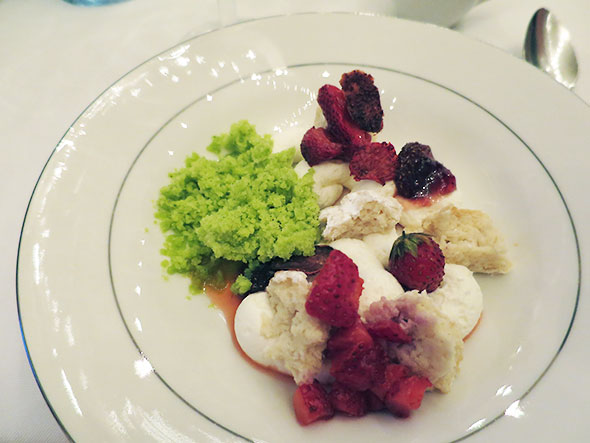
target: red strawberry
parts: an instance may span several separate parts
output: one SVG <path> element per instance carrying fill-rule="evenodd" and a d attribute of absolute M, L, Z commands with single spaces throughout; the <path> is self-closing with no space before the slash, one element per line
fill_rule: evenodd
<path fill-rule="evenodd" d="M 301 144 L 301 152 L 303 157 L 311 167 L 320 163 L 337 158 L 343 154 L 344 146 L 340 143 L 335 142 L 330 139 L 326 129 L 312 127 L 304 134 Z"/>
<path fill-rule="evenodd" d="M 353 121 L 362 129 L 371 132 L 379 132 L 383 126 L 383 112 L 380 101 L 380 96 L 378 88 L 374 84 L 374 80 L 372 76 L 360 70 L 355 70 L 351 72 L 343 74 L 340 80 L 340 84 L 345 95 L 347 105 L 347 109 Z"/>
<path fill-rule="evenodd" d="M 335 411 L 342 412 L 349 416 L 357 417 L 364 416 L 367 411 L 367 399 L 363 392 L 352 389 L 340 383 L 337 382 L 332 385 L 332 388 L 329 394 L 329 398 L 332 406 Z"/>
<path fill-rule="evenodd" d="M 331 356 L 330 374 L 334 377 L 334 379 L 344 385 L 356 390 L 363 391 L 370 388 L 373 384 L 377 374 L 381 371 L 380 367 L 384 364 L 383 350 L 380 346 L 374 345 L 368 346 L 363 344 L 347 350 L 341 351 Z"/>
<path fill-rule="evenodd" d="M 353 154 L 349 164 L 350 172 L 357 181 L 364 179 L 373 180 L 383 185 L 387 181 L 393 180 L 396 163 L 396 152 L 394 146 L 390 143 L 384 142 L 380 143 L 374 142 L 357 149 Z"/>
<path fill-rule="evenodd" d="M 410 375 L 409 368 L 400 364 L 395 364 L 391 363 L 386 365 L 382 371 L 377 376 L 374 384 L 371 388 L 371 390 L 379 399 L 384 400 L 387 394 L 395 385 L 398 381 Z"/>
<path fill-rule="evenodd" d="M 328 257 L 324 265 L 314 281 L 305 306 L 308 314 L 332 326 L 341 327 L 352 326 L 358 318 L 359 299 L 362 289 L 363 280 L 359 276 L 357 267 L 351 259 L 338 250 L 333 250 Z"/>
<path fill-rule="evenodd" d="M 331 403 L 326 392 L 319 382 L 316 381 L 312 384 L 304 384 L 299 386 L 295 392 L 293 398 L 293 404 L 296 417 L 298 421 L 301 425 L 307 425 L 315 421 L 322 419 L 328 419 L 332 417 L 334 413 Z"/>
<path fill-rule="evenodd" d="M 384 409 L 385 409 L 385 405 L 381 399 L 375 394 L 370 390 L 364 391 L 364 393 L 366 398 L 367 406 L 368 411 L 374 412 L 375 411 L 380 411 Z"/>
<path fill-rule="evenodd" d="M 365 390 L 371 387 L 377 374 L 383 370 L 384 364 L 384 354 L 380 346 L 376 345 L 359 318 L 351 327 L 335 329 L 327 343 L 327 354 L 331 361 L 330 373 L 337 381 L 346 386 L 358 390 Z"/>
<path fill-rule="evenodd" d="M 349 351 L 363 346 L 367 348 L 372 347 L 374 343 L 373 339 L 359 318 L 351 327 L 332 329 L 327 345 L 328 356 L 335 355 L 342 351 Z"/>
<path fill-rule="evenodd" d="M 375 322 L 368 322 L 366 325 L 367 330 L 372 337 L 377 338 L 382 338 L 395 343 L 411 343 L 412 337 L 404 331 L 400 324 L 391 319 L 389 320 L 382 320 Z"/>
<path fill-rule="evenodd" d="M 399 417 L 405 418 L 409 416 L 411 411 L 419 408 L 426 389 L 432 385 L 429 380 L 423 377 L 413 375 L 408 377 L 400 379 L 387 394 L 385 398 L 385 405 L 393 414 Z"/>
<path fill-rule="evenodd" d="M 443 279 L 444 275 L 445 258 L 439 246 L 428 234 L 422 233 L 416 233 L 406 234 L 403 232 L 401 236 L 394 242 L 389 259 L 388 269 L 406 289 L 415 289 L 419 291 L 423 291 L 432 292 L 438 288 Z"/>
<path fill-rule="evenodd" d="M 327 130 L 333 138 L 333 140 L 356 147 L 362 146 L 371 142 L 371 135 L 358 127 L 353 121 L 348 112 L 344 92 L 336 86 L 326 84 L 319 89 L 318 94 L 318 103 L 322 110 L 327 123 Z"/>
<path fill-rule="evenodd" d="M 397 194 L 403 197 L 411 199 L 422 198 L 448 194 L 456 189 L 456 180 L 454 175 L 441 163 L 435 160 L 429 146 L 415 142 L 406 144 L 399 153 L 397 159 L 397 166 L 394 175 L 394 179 L 397 190 Z"/>

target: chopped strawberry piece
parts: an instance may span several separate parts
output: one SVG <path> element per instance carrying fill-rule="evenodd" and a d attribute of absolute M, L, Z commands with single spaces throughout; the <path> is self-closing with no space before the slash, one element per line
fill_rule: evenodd
<path fill-rule="evenodd" d="M 344 146 L 340 143 L 335 142 L 330 139 L 326 129 L 312 127 L 304 134 L 301 144 L 301 154 L 310 166 L 314 166 L 322 162 L 338 158 L 343 154 Z"/>
<path fill-rule="evenodd" d="M 405 365 L 391 363 L 386 365 L 383 371 L 380 372 L 376 378 L 375 382 L 372 387 L 371 390 L 379 399 L 384 400 L 387 394 L 399 380 L 410 375 L 409 367 L 408 369 Z"/>
<path fill-rule="evenodd" d="M 374 80 L 372 76 L 360 70 L 355 70 L 351 72 L 343 74 L 340 80 L 340 84 L 345 95 L 347 105 L 347 109 L 353 121 L 362 129 L 371 132 L 379 132 L 383 126 L 383 112 L 380 101 L 380 96 L 378 88 L 374 84 Z"/>
<path fill-rule="evenodd" d="M 369 348 L 369 347 L 373 346 L 373 339 L 362 322 L 359 318 L 351 327 L 334 329 L 331 334 L 327 344 L 327 348 L 329 355 L 334 355 L 341 351 L 347 351 L 362 346 Z"/>
<path fill-rule="evenodd" d="M 359 276 L 357 267 L 351 259 L 338 250 L 332 250 L 326 262 L 314 281 L 305 306 L 308 314 L 332 326 L 341 327 L 352 326 L 358 318 L 359 299 L 362 289 L 363 280 Z"/>
<path fill-rule="evenodd" d="M 379 370 L 379 365 L 382 360 L 381 356 L 382 352 L 379 346 L 371 346 L 362 345 L 347 351 L 341 351 L 332 357 L 330 371 L 335 380 L 351 388 L 361 391 L 369 389 L 373 384 L 375 378 Z"/>
<path fill-rule="evenodd" d="M 333 385 L 329 395 L 330 401 L 334 410 L 345 414 L 349 416 L 357 417 L 364 416 L 367 411 L 367 400 L 364 393 L 350 388 L 340 383 L 336 382 Z"/>
<path fill-rule="evenodd" d="M 364 391 L 364 392 L 367 404 L 367 410 L 372 412 L 379 411 L 380 411 L 386 408 L 384 402 L 374 393 L 370 390 Z"/>
<path fill-rule="evenodd" d="M 409 416 L 411 411 L 419 408 L 426 389 L 432 385 L 429 380 L 423 377 L 414 375 L 400 379 L 387 394 L 385 398 L 385 403 L 388 409 L 396 416 L 405 418 Z"/>
<path fill-rule="evenodd" d="M 365 180 L 373 180 L 383 185 L 388 181 L 393 180 L 397 157 L 394 146 L 390 143 L 384 142 L 380 143 L 374 142 L 357 149 L 353 154 L 349 165 L 350 171 L 356 181 Z"/>
<path fill-rule="evenodd" d="M 366 324 L 366 329 L 371 336 L 375 338 L 382 338 L 395 343 L 411 343 L 412 337 L 405 332 L 399 323 L 392 320 L 381 320 L 376 322 L 370 322 Z"/>
<path fill-rule="evenodd" d="M 384 351 L 373 339 L 367 331 L 363 323 L 358 319 L 351 327 L 335 329 L 327 344 L 327 354 L 331 361 L 330 373 L 337 381 L 351 388 L 358 390 L 365 390 L 371 387 L 378 372 L 383 370 L 384 360 Z"/>
<path fill-rule="evenodd" d="M 371 142 L 371 135 L 367 132 L 359 128 L 353 121 L 348 112 L 344 92 L 336 86 L 326 84 L 319 89 L 318 94 L 318 103 L 322 110 L 327 123 L 327 130 L 335 141 L 356 147 L 362 146 Z"/>
<path fill-rule="evenodd" d="M 330 402 L 328 395 L 319 382 L 315 381 L 313 384 L 304 384 L 299 386 L 295 392 L 293 398 L 293 405 L 297 420 L 302 425 L 307 425 L 315 421 L 322 419 L 329 419 L 334 415 L 334 411 Z"/>

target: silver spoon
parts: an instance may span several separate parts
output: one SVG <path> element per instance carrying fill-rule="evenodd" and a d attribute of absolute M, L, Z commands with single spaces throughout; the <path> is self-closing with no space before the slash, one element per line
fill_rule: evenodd
<path fill-rule="evenodd" d="M 523 50 L 524 59 L 550 75 L 557 81 L 570 89 L 574 87 L 577 79 L 578 71 L 578 65 L 575 53 L 570 41 L 569 31 L 560 24 L 552 13 L 545 8 L 541 8 L 535 12 L 529 24 L 526 35 Z"/>

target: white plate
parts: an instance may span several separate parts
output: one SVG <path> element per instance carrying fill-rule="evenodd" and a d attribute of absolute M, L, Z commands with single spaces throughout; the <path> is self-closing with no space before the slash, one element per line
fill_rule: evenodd
<path fill-rule="evenodd" d="M 557 431 L 544 420 L 553 416 L 571 425 L 583 419 L 588 381 L 567 379 L 573 367 L 589 363 L 582 346 L 586 332 L 575 327 L 588 316 L 581 289 L 583 232 L 574 230 L 590 221 L 579 184 L 581 174 L 590 167 L 583 153 L 590 138 L 590 109 L 568 91 L 516 59 L 445 29 L 382 17 L 307 14 L 251 21 L 197 37 L 157 56 L 125 75 L 86 109 L 56 147 L 39 180 L 24 222 L 18 262 L 18 302 L 24 338 L 38 382 L 58 421 L 74 440 L 290 441 L 448 441 L 465 437 L 487 439 L 503 434 L 548 436 Z M 488 211 L 510 240 L 514 269 L 508 276 L 480 278 L 486 299 L 482 324 L 466 345 L 462 370 L 450 395 L 428 394 L 421 409 L 406 421 L 375 413 L 360 420 L 340 418 L 303 428 L 296 424 L 291 406 L 292 383 L 252 369 L 235 351 L 223 317 L 203 295 L 187 300 L 189 281 L 179 276 L 163 279 L 159 251 L 163 237 L 153 220 L 154 202 L 172 170 L 192 151 L 203 152 L 212 135 L 227 131 L 232 122 L 246 117 L 262 132 L 274 133 L 279 145 L 295 144 L 313 120 L 315 91 L 325 82 L 337 83 L 341 73 L 357 67 L 372 73 L 382 91 L 386 123 L 382 136 L 398 146 L 417 140 L 431 145 L 437 157 L 455 172 L 467 206 Z M 570 425 L 559 434 L 584 435 Z"/>

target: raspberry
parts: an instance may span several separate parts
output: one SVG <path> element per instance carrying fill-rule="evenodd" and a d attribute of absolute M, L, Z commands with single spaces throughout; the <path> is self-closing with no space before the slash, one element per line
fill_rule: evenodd
<path fill-rule="evenodd" d="M 429 146 L 415 142 L 406 144 L 399 153 L 397 157 L 397 166 L 395 170 L 394 177 L 398 195 L 409 199 L 429 197 L 448 194 L 456 189 L 456 180 L 454 175 L 441 163 L 435 160 Z"/>
<path fill-rule="evenodd" d="M 371 132 L 379 132 L 383 126 L 383 112 L 380 101 L 380 96 L 378 88 L 374 84 L 374 80 L 372 76 L 359 70 L 355 70 L 351 72 L 343 74 L 340 80 L 340 84 L 345 96 L 348 111 L 352 119 L 361 129 Z"/>
<path fill-rule="evenodd" d="M 351 173 L 357 181 L 364 180 L 373 180 L 383 185 L 388 181 L 393 180 L 397 157 L 394 146 L 390 143 L 384 142 L 380 143 L 374 142 L 357 149 L 352 156 L 349 166 Z"/>

